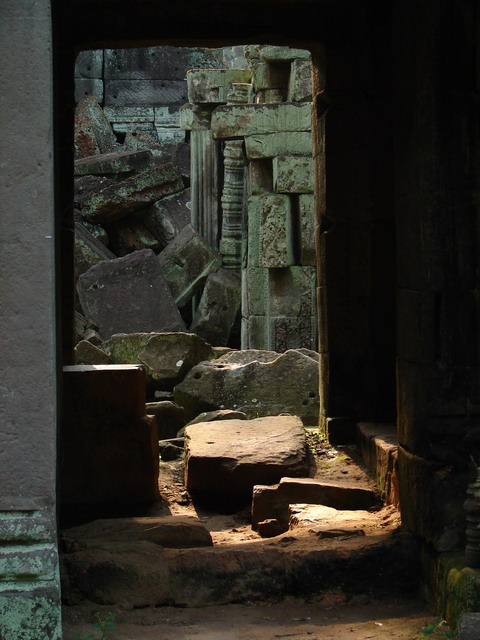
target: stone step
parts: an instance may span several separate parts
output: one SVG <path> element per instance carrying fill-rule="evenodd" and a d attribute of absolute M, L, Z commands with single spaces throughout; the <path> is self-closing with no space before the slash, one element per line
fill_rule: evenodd
<path fill-rule="evenodd" d="M 415 589 L 415 546 L 406 534 L 390 533 L 366 536 L 348 535 L 333 537 L 309 536 L 290 533 L 272 540 L 226 546 L 179 549 L 165 548 L 147 541 L 113 542 L 63 554 L 62 559 L 63 598 L 68 605 L 87 600 L 106 605 L 120 604 L 125 608 L 171 605 L 189 607 L 199 607 L 219 604 L 281 601 L 285 596 L 312 597 L 337 587 L 348 595 L 363 594 L 373 597 L 381 597 L 385 592 L 410 593 Z"/>

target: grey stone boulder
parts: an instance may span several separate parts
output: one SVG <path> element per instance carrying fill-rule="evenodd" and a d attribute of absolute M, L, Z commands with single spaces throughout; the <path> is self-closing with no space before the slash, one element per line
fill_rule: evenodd
<path fill-rule="evenodd" d="M 212 250 L 191 225 L 186 225 L 175 238 L 158 255 L 158 260 L 165 278 L 169 285 L 176 304 L 181 308 L 200 290 L 209 274 L 219 269 L 221 262 L 219 254 Z"/>
<path fill-rule="evenodd" d="M 173 332 L 121 334 L 113 335 L 104 345 L 104 349 L 114 363 L 137 364 L 142 364 L 146 372 L 147 378 L 157 389 L 170 390 L 176 384 L 182 380 L 191 368 L 199 362 L 214 358 L 212 347 L 196 334 L 180 331 Z"/>
<path fill-rule="evenodd" d="M 240 288 L 240 278 L 236 273 L 226 269 L 222 269 L 208 276 L 202 295 L 194 316 L 190 329 L 201 336 L 212 345 L 220 346 L 228 344 L 230 333 L 240 308 L 241 293 Z"/>
<path fill-rule="evenodd" d="M 85 220 L 94 223 L 110 223 L 148 206 L 154 202 L 170 194 L 183 190 L 184 186 L 181 175 L 177 167 L 170 163 L 165 163 L 146 170 L 117 183 L 112 184 L 97 192 L 84 201 L 82 207 L 82 215 Z"/>
<path fill-rule="evenodd" d="M 173 402 L 166 400 L 165 401 L 151 402 L 146 402 L 146 410 L 149 415 L 156 415 L 158 432 L 159 439 L 164 439 L 175 438 L 179 430 L 185 426 L 186 422 L 184 409 Z"/>
<path fill-rule="evenodd" d="M 96 365 L 111 364 L 111 361 L 108 355 L 100 348 L 87 340 L 82 340 L 76 344 L 74 350 L 74 354 L 75 364 L 82 365 Z"/>
<path fill-rule="evenodd" d="M 248 420 L 228 420 L 199 423 L 185 428 L 185 482 L 187 490 L 199 493 L 239 496 L 250 496 L 253 486 L 257 484 L 272 484 L 278 482 L 283 475 L 303 476 L 309 473 L 309 462 L 303 425 L 297 416 L 272 416 Z"/>
<path fill-rule="evenodd" d="M 68 553 L 82 549 L 91 548 L 107 543 L 137 541 L 141 540 L 168 548 L 183 548 L 207 546 L 213 545 L 210 533 L 197 518 L 188 516 L 143 516 L 141 517 L 128 517 L 101 519 L 96 520 L 77 526 L 61 530 L 60 537 L 63 549 Z"/>
<path fill-rule="evenodd" d="M 99 332 L 105 340 L 115 333 L 128 332 L 169 331 L 182 330 L 186 327 L 173 300 L 154 253 L 147 248 L 116 259 L 100 262 L 81 275 L 77 283 L 77 291 L 84 314 L 98 326 Z"/>
<path fill-rule="evenodd" d="M 192 368 L 183 381 L 174 388 L 174 398 L 177 403 L 184 407 L 188 418 L 192 418 L 204 411 L 227 408 L 244 412 L 249 418 L 286 413 L 299 416 L 306 426 L 318 424 L 319 401 L 318 390 L 318 364 L 316 360 L 298 350 L 289 350 L 281 354 L 258 351 L 233 351 L 213 361 L 201 363 Z"/>
<path fill-rule="evenodd" d="M 190 202 L 191 198 L 190 189 L 185 189 L 184 191 L 166 197 L 156 202 L 145 211 L 143 218 L 143 223 L 158 240 L 163 248 L 176 237 L 185 226 L 190 223 Z"/>

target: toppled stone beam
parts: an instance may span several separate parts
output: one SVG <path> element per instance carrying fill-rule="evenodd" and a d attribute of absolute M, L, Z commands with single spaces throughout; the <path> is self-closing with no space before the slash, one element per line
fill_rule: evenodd
<path fill-rule="evenodd" d="M 154 203 L 145 213 L 143 217 L 143 223 L 159 241 L 163 248 L 177 236 L 180 232 L 190 221 L 190 213 L 191 201 L 190 188 L 183 191 L 166 197 Z"/>
<path fill-rule="evenodd" d="M 153 161 L 153 156 L 150 150 L 138 151 L 114 152 L 81 158 L 75 161 L 74 168 L 74 176 L 95 175 L 112 175 L 130 174 L 146 170 Z"/>
<path fill-rule="evenodd" d="M 97 100 L 92 96 L 87 96 L 78 103 L 75 112 L 74 144 L 75 156 L 79 158 L 116 151 L 118 146 L 115 135 L 110 124 Z"/>
<path fill-rule="evenodd" d="M 110 223 L 138 210 L 146 207 L 156 201 L 168 195 L 183 190 L 184 186 L 181 174 L 178 168 L 169 162 L 147 170 L 118 183 L 113 184 L 94 194 L 83 203 L 82 210 L 82 215 L 85 220 L 95 223 Z"/>
<path fill-rule="evenodd" d="M 364 510 L 378 504 L 378 497 L 372 490 L 356 487 L 326 483 L 310 478 L 299 478 L 283 477 L 276 486 L 254 486 L 253 491 L 252 514 L 252 528 L 256 529 L 259 522 L 269 519 L 276 519 L 282 526 L 284 531 L 288 530 L 289 522 L 289 505 L 299 503 L 320 504 L 342 510 Z"/>
<path fill-rule="evenodd" d="M 311 103 L 276 103 L 274 104 L 260 104 L 226 105 L 217 107 L 212 114 L 211 127 L 214 138 L 237 138 L 255 134 L 279 132 L 311 131 Z"/>

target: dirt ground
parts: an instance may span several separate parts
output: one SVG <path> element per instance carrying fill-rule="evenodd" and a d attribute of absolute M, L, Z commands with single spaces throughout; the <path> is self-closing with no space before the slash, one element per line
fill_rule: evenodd
<path fill-rule="evenodd" d="M 289 596 L 279 603 L 262 602 L 194 608 L 163 607 L 132 610 L 88 604 L 64 607 L 64 640 L 345 640 L 446 640 L 455 636 L 432 612 L 426 603 L 413 592 L 410 598 L 387 594 L 380 600 L 372 600 L 365 594 L 358 594 L 350 598 L 340 590 L 333 589 L 308 601 Z M 264 539 L 251 529 L 249 506 L 239 510 L 234 508 L 219 510 L 194 502 L 184 489 L 182 461 L 161 462 L 159 482 L 161 498 L 143 515 L 195 515 L 209 528 L 215 546 L 246 544 L 285 544 L 285 535 Z M 355 447 L 331 447 L 311 436 L 309 445 L 316 459 L 316 477 L 324 481 L 373 488 L 373 481 L 357 463 Z M 389 506 L 360 512 L 342 512 L 343 520 L 331 522 L 323 518 L 321 525 L 324 529 L 350 530 L 359 528 L 367 535 L 398 530 L 401 526 L 400 515 L 394 507 Z M 302 525 L 293 530 L 295 546 L 309 544 L 313 532 L 319 535 L 318 524 L 307 516 Z"/>

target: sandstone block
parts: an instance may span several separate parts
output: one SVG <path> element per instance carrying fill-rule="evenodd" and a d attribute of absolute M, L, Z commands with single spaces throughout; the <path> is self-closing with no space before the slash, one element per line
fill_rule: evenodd
<path fill-rule="evenodd" d="M 165 196 L 183 190 L 183 183 L 179 169 L 170 163 L 165 163 L 130 177 L 119 183 L 112 184 L 93 195 L 84 202 L 82 208 L 82 215 L 87 221 L 104 223 L 112 222 L 149 205 Z"/>
<path fill-rule="evenodd" d="M 265 194 L 267 195 L 252 195 L 248 200 L 248 261 L 249 267 L 285 268 L 295 263 L 294 252 L 293 225 L 291 205 L 289 197 L 285 195 Z"/>
<path fill-rule="evenodd" d="M 288 91 L 288 101 L 297 102 L 312 101 L 312 65 L 310 60 L 303 59 L 294 59 L 291 64 Z"/>
<path fill-rule="evenodd" d="M 116 256 L 121 257 L 138 250 L 149 249 L 157 253 L 161 250 L 162 246 L 160 242 L 143 223 L 131 216 L 113 223 L 108 226 L 109 242 L 109 246 Z"/>
<path fill-rule="evenodd" d="M 245 139 L 246 154 L 248 159 L 271 158 L 280 155 L 299 155 L 312 156 L 312 137 L 310 132 L 304 131 L 297 132 L 282 132 L 258 134 L 249 135 Z"/>
<path fill-rule="evenodd" d="M 177 236 L 180 232 L 190 221 L 191 193 L 189 188 L 162 199 L 153 204 L 144 214 L 143 219 L 144 224 L 159 241 L 163 248 Z"/>
<path fill-rule="evenodd" d="M 64 415 L 60 437 L 61 456 L 60 487 L 62 505 L 145 502 L 154 499 L 158 493 L 157 481 L 158 473 L 158 442 L 155 422 L 145 415 L 145 379 L 141 367 L 129 365 L 64 366 L 63 385 L 63 409 Z"/>
<path fill-rule="evenodd" d="M 102 77 L 103 69 L 104 51 L 96 49 L 98 50 L 85 50 L 78 53 L 75 62 L 75 78 L 84 78 L 89 79 Z"/>
<path fill-rule="evenodd" d="M 75 346 L 74 350 L 75 364 L 84 365 L 96 365 L 111 364 L 111 360 L 104 351 L 87 340 L 82 340 Z"/>
<path fill-rule="evenodd" d="M 298 503 L 319 504 L 341 510 L 364 510 L 378 504 L 378 498 L 374 492 L 370 490 L 356 487 L 326 483 L 310 478 L 298 478 L 282 477 L 278 485 L 272 486 L 254 486 L 253 491 L 252 514 L 252 528 L 256 529 L 258 523 L 267 519 L 274 518 L 283 524 L 284 531 L 288 530 L 289 518 L 289 505 Z"/>
<path fill-rule="evenodd" d="M 147 169 L 153 162 L 153 157 L 150 151 L 128 151 L 124 152 L 115 152 L 103 154 L 77 159 L 74 166 L 74 176 L 93 175 L 130 175 L 135 172 L 140 172 Z"/>
<path fill-rule="evenodd" d="M 108 153 L 117 150 L 117 142 L 113 131 L 108 120 L 96 99 L 92 96 L 87 96 L 78 103 L 75 112 L 74 145 L 75 153 L 75 157 L 81 158 L 98 154 Z"/>
<path fill-rule="evenodd" d="M 262 45 L 258 49 L 258 54 L 260 59 L 268 62 L 283 61 L 292 61 L 295 59 L 311 60 L 311 55 L 310 51 L 303 49 L 293 48 L 286 46 Z"/>
<path fill-rule="evenodd" d="M 267 346 L 279 352 L 283 352 L 289 349 L 294 349 L 305 348 L 309 350 L 315 350 L 316 346 L 316 320 L 315 316 L 295 316 L 293 317 L 274 317 L 269 319 L 269 338 Z"/>
<path fill-rule="evenodd" d="M 195 231 L 191 225 L 186 225 L 158 256 L 158 262 L 165 278 L 168 283 L 176 304 L 180 307 L 184 306 L 202 286 L 208 275 L 220 267 L 221 259 Z"/>
<path fill-rule="evenodd" d="M 225 269 L 220 270 L 208 276 L 202 295 L 194 316 L 190 329 L 211 344 L 217 346 L 228 345 L 230 333 L 240 308 L 240 279 L 236 273 Z"/>
<path fill-rule="evenodd" d="M 93 97 L 98 103 L 102 103 L 104 99 L 104 81 L 98 78 L 75 78 L 75 102 L 78 103 L 86 97 Z"/>
<path fill-rule="evenodd" d="M 75 244 L 74 248 L 75 264 L 75 278 L 78 278 L 80 274 L 84 273 L 90 268 L 101 261 L 113 259 L 116 257 L 100 240 L 93 236 L 83 224 L 75 222 L 74 228 L 75 232 L 74 238 Z"/>
<path fill-rule="evenodd" d="M 102 519 L 92 521 L 85 524 L 62 530 L 60 536 L 67 553 L 112 543 L 121 542 L 144 541 L 168 548 L 182 548 L 212 546 L 212 540 L 210 534 L 197 518 L 185 516 L 160 516 L 155 517 L 129 517 Z"/>
<path fill-rule="evenodd" d="M 210 129 L 212 109 L 211 106 L 194 104 L 188 103 L 179 108 L 179 125 L 182 129 L 191 131 L 202 130 L 206 130 Z"/>
<path fill-rule="evenodd" d="M 133 79 L 111 79 L 105 85 L 105 106 L 148 106 L 181 105 L 187 101 L 187 93 L 184 80 Z"/>
<path fill-rule="evenodd" d="M 80 276 L 77 285 L 78 295 L 85 315 L 97 325 L 100 333 L 105 339 L 116 333 L 147 331 L 173 331 L 185 329 L 185 325 L 173 300 L 155 255 L 151 250 L 145 249 L 120 258 L 99 263 Z"/>
<path fill-rule="evenodd" d="M 191 103 L 223 103 L 227 102 L 227 95 L 230 90 L 232 83 L 249 83 L 251 79 L 251 71 L 248 69 L 192 69 L 187 72 L 188 101 Z"/>
<path fill-rule="evenodd" d="M 280 132 L 311 131 L 311 103 L 279 103 L 277 104 L 252 104 L 219 106 L 214 111 L 212 115 L 211 127 L 214 138 L 237 138 L 254 134 Z"/>
<path fill-rule="evenodd" d="M 300 194 L 298 198 L 298 225 L 300 234 L 299 243 L 300 265 L 315 267 L 317 262 L 316 255 L 316 216 L 314 194 Z"/>
<path fill-rule="evenodd" d="M 173 402 L 169 401 L 161 401 L 157 402 L 146 402 L 146 409 L 147 413 L 156 417 L 157 423 L 157 427 L 159 439 L 166 439 L 176 437 L 178 432 L 186 425 L 186 419 L 184 409 Z"/>
<path fill-rule="evenodd" d="M 299 156 L 278 156 L 273 159 L 273 181 L 274 191 L 278 193 L 313 193 L 314 184 L 313 179 L 313 162 L 312 158 Z"/>
<path fill-rule="evenodd" d="M 318 392 L 318 362 L 312 358 L 297 350 L 290 350 L 267 362 L 260 357 L 244 364 L 228 361 L 236 351 L 214 361 L 201 363 L 192 368 L 183 381 L 174 388 L 174 398 L 177 403 L 184 407 L 189 418 L 193 417 L 204 411 L 227 408 L 243 411 L 249 418 L 287 413 L 298 416 L 307 424 L 317 424 L 319 407 Z"/>
<path fill-rule="evenodd" d="M 212 347 L 196 334 L 179 331 L 174 332 L 120 334 L 112 336 L 104 345 L 105 352 L 109 355 L 113 362 L 122 363 L 143 364 L 148 381 L 154 384 L 155 388 L 166 390 L 172 389 L 174 385 L 181 381 L 192 367 L 197 363 L 214 358 Z"/>
<path fill-rule="evenodd" d="M 232 420 L 203 423 L 185 428 L 186 439 L 185 480 L 188 491 L 218 494 L 249 495 L 258 478 L 264 478 L 266 483 L 275 483 L 290 468 L 295 476 L 307 475 L 309 469 L 304 430 L 300 419 L 295 416 L 277 416 L 245 420 Z"/>
<path fill-rule="evenodd" d="M 290 64 L 259 62 L 254 67 L 252 80 L 255 91 L 265 89 L 279 89 L 286 88 L 288 85 L 290 69 Z"/>

